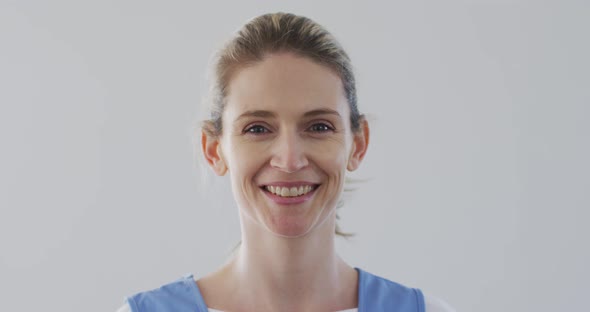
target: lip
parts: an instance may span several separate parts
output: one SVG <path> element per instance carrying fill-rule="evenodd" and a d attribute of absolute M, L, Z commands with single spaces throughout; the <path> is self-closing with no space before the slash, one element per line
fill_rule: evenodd
<path fill-rule="evenodd" d="M 301 181 L 295 182 L 274 182 L 262 185 L 260 188 L 263 193 L 271 200 L 275 203 L 281 205 L 291 205 L 300 204 L 305 202 L 311 199 L 317 190 L 320 186 L 320 184 Z M 313 185 L 314 189 L 311 191 L 303 195 L 294 197 L 284 197 L 276 195 L 268 191 L 264 186 L 269 185 L 285 187 L 297 187 L 305 185 Z"/>
<path fill-rule="evenodd" d="M 308 185 L 311 185 L 315 187 L 319 186 L 319 183 L 317 183 L 306 181 L 275 181 L 277 182 L 273 182 L 265 183 L 258 186 L 263 187 L 271 185 L 273 186 L 290 187 L 296 187 Z"/>

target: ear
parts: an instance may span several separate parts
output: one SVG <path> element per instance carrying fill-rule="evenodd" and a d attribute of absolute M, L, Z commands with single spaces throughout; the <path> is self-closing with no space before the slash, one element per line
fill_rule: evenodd
<path fill-rule="evenodd" d="M 221 146 L 219 138 L 220 137 L 209 135 L 206 131 L 202 130 L 202 134 L 201 139 L 202 149 L 204 156 L 208 163 L 212 168 L 215 173 L 220 176 L 225 175 L 227 171 L 227 167 L 223 158 L 221 151 Z"/>
<path fill-rule="evenodd" d="M 368 147 L 369 141 L 369 126 L 367 121 L 365 117 L 361 115 L 360 122 L 360 128 L 357 132 L 353 133 L 353 141 L 351 149 L 351 153 L 349 157 L 347 166 L 347 170 L 352 171 L 356 170 L 360 165 L 366 153 Z"/>

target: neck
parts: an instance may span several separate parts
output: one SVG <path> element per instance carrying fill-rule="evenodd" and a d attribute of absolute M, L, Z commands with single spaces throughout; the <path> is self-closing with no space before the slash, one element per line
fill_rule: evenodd
<path fill-rule="evenodd" d="M 296 238 L 288 238 L 261 232 L 266 230 L 260 228 L 250 231 L 243 231 L 242 235 L 243 241 L 237 254 L 228 264 L 227 268 L 231 275 L 236 294 L 243 298 L 251 298 L 252 310 L 311 311 L 336 311 L 356 307 L 357 273 L 335 253 L 335 215 L 311 232 Z"/>

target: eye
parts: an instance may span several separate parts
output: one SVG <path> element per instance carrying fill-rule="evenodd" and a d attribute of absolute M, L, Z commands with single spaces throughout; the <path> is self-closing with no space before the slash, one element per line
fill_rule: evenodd
<path fill-rule="evenodd" d="M 247 134 L 251 134 L 258 135 L 266 133 L 270 132 L 269 131 L 269 130 L 263 126 L 259 125 L 253 125 L 251 126 L 246 128 L 243 132 Z"/>
<path fill-rule="evenodd" d="M 321 133 L 324 132 L 333 131 L 334 129 L 334 128 L 325 123 L 315 123 L 308 129 L 313 132 L 317 132 Z"/>

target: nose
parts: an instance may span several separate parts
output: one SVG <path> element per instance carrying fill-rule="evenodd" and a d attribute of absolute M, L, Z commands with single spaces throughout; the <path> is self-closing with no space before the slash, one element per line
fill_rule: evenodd
<path fill-rule="evenodd" d="M 305 153 L 304 143 L 300 137 L 296 132 L 282 132 L 276 139 L 273 150 L 273 154 L 270 163 L 271 167 L 289 173 L 295 172 L 307 166 L 308 164 L 308 160 Z"/>

